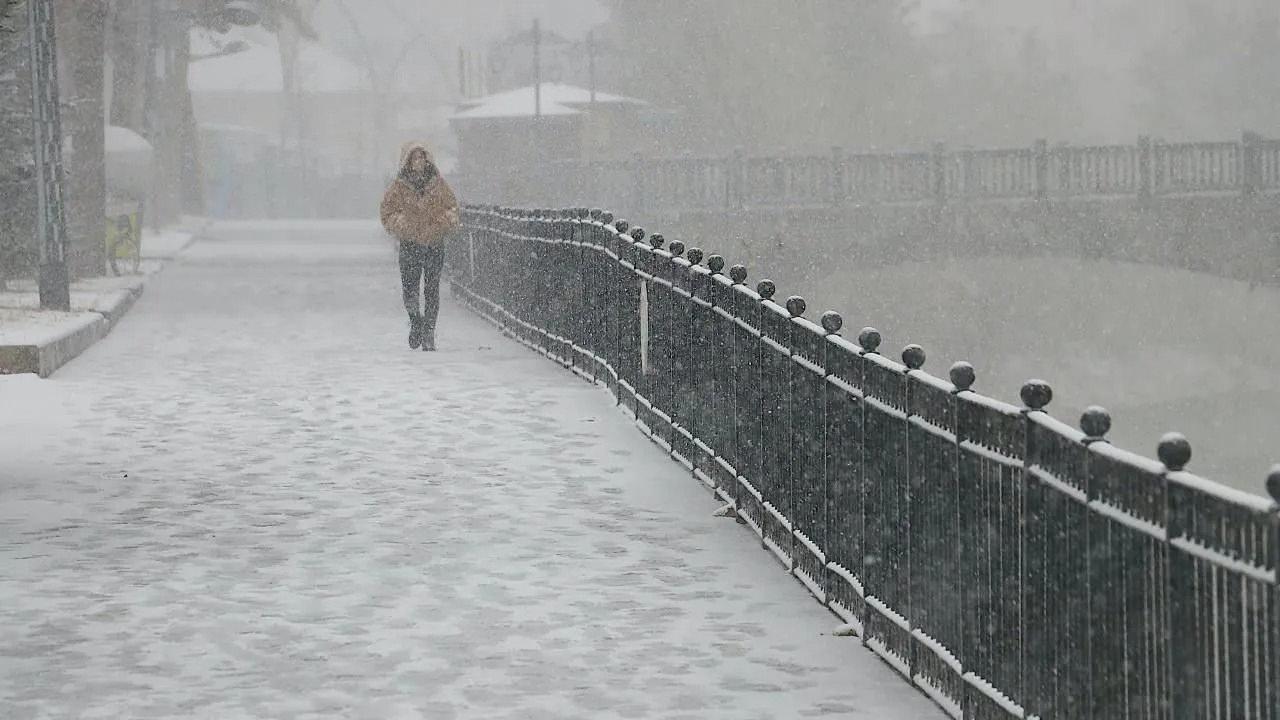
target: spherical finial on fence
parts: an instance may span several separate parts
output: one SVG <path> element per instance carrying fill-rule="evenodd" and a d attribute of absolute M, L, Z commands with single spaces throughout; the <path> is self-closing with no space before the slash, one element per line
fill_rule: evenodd
<path fill-rule="evenodd" d="M 685 245 L 682 241 L 676 240 L 670 243 L 669 250 L 673 257 L 678 257 L 684 254 L 685 250 Z"/>
<path fill-rule="evenodd" d="M 821 317 L 821 324 L 826 333 L 830 335 L 838 334 L 843 325 L 843 320 L 841 315 L 835 311 L 827 311 Z"/>
<path fill-rule="evenodd" d="M 873 327 L 865 327 L 860 332 L 858 336 L 858 342 L 863 351 L 869 353 L 873 353 L 877 351 L 882 341 L 881 333 Z"/>
<path fill-rule="evenodd" d="M 654 233 L 649 238 L 649 243 L 653 248 L 658 249 L 662 248 L 665 243 L 665 237 L 660 233 Z"/>
<path fill-rule="evenodd" d="M 747 269 L 742 264 L 737 264 L 731 267 L 729 275 L 733 283 L 740 285 L 746 282 L 748 274 Z"/>
<path fill-rule="evenodd" d="M 1192 448 L 1186 437 L 1179 433 L 1173 432 L 1164 435 L 1159 442 L 1158 449 L 1158 457 L 1168 470 L 1176 472 L 1184 469 L 1191 459 L 1192 453 Z"/>
<path fill-rule="evenodd" d="M 807 305 L 805 301 L 801 296 L 796 295 L 790 297 L 786 300 L 785 307 L 792 317 L 799 317 L 803 315 L 807 309 Z"/>
<path fill-rule="evenodd" d="M 1272 467 L 1266 480 L 1266 488 L 1268 493 L 1276 504 L 1276 509 L 1280 511 L 1280 463 Z"/>
<path fill-rule="evenodd" d="M 970 389 L 976 380 L 976 373 L 974 368 L 970 363 L 963 361 L 954 362 L 949 371 L 950 380 L 956 391 L 966 391 Z"/>
<path fill-rule="evenodd" d="M 643 241 L 646 235 L 645 231 L 640 227 L 635 227 L 630 230 L 630 235 L 633 240 L 637 242 Z"/>
<path fill-rule="evenodd" d="M 630 223 L 624 219 L 619 219 L 614 221 L 613 225 L 619 234 L 626 234 L 630 228 Z"/>
<path fill-rule="evenodd" d="M 600 220 L 602 216 L 603 211 L 599 208 L 593 208 L 589 210 L 589 215 L 592 220 Z"/>
<path fill-rule="evenodd" d="M 1112 419 L 1108 411 L 1100 406 L 1095 405 L 1086 408 L 1080 419 L 1080 427 L 1089 440 L 1096 441 L 1102 440 L 1111 428 Z"/>
<path fill-rule="evenodd" d="M 1046 381 L 1033 379 L 1025 382 L 1020 391 L 1020 395 L 1025 407 L 1037 411 L 1042 410 L 1052 401 L 1053 395 L 1051 386 Z"/>
<path fill-rule="evenodd" d="M 762 300 L 770 300 L 776 292 L 776 286 L 772 280 L 764 279 L 757 284 L 757 292 Z"/>
<path fill-rule="evenodd" d="M 704 252 L 700 249 L 695 247 L 688 250 L 687 257 L 689 261 L 692 265 L 697 265 L 701 263 L 704 257 Z"/>
<path fill-rule="evenodd" d="M 723 257 L 717 254 L 712 254 L 707 260 L 707 266 L 713 274 L 720 274 L 723 270 L 725 265 L 725 261 Z"/>
<path fill-rule="evenodd" d="M 599 217 L 600 223 L 607 225 L 613 222 L 614 218 L 613 214 L 608 211 L 602 211 Z"/>
<path fill-rule="evenodd" d="M 924 366 L 926 359 L 926 355 L 923 347 L 917 344 L 909 344 L 903 350 L 901 355 L 903 363 L 911 370 L 917 370 Z"/>

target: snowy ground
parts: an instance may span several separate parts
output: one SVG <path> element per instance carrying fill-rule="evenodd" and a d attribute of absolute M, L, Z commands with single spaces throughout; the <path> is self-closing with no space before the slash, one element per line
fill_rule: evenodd
<path fill-rule="evenodd" d="M 942 713 L 851 638 L 831 637 L 838 622 L 782 571 L 739 525 L 709 516 L 716 505 L 616 411 L 610 398 L 446 304 L 437 355 L 407 350 L 392 251 L 371 225 L 315 226 L 232 226 L 198 242 L 159 276 L 114 333 L 45 382 L 29 376 L 0 378 L 0 717 L 692 718 L 930 718 Z"/>
<path fill-rule="evenodd" d="M 66 334 L 84 324 L 98 319 L 97 314 L 110 312 L 117 307 L 123 296 L 135 291 L 146 283 L 148 277 L 161 269 L 165 259 L 175 257 L 193 241 L 193 234 L 189 231 L 175 229 L 159 232 L 144 230 L 143 255 L 138 274 L 84 278 L 73 282 L 70 289 L 71 312 L 41 311 L 36 278 L 27 278 L 8 282 L 6 290 L 0 291 L 0 345 L 39 345 Z"/>

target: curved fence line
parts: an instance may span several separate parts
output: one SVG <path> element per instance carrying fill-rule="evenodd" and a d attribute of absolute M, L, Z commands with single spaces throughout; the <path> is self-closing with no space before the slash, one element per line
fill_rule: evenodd
<path fill-rule="evenodd" d="M 605 385 L 649 437 L 716 494 L 810 592 L 851 626 L 864 642 L 955 718 L 1280 718 L 1280 465 L 1266 481 L 1275 503 L 1187 474 L 1191 446 L 1175 433 L 1161 440 L 1157 462 L 1113 447 L 1105 440 L 1111 420 L 1103 408 L 1090 408 L 1075 429 L 1046 414 L 1053 390 L 1040 380 L 1024 384 L 1018 406 L 973 392 L 974 368 L 957 362 L 943 380 L 924 371 L 925 350 L 909 344 L 896 359 L 880 353 L 880 333 L 869 327 L 848 340 L 834 311 L 810 321 L 802 297 L 779 302 L 773 282 L 748 287 L 746 269 L 645 232 L 598 210 L 536 211 L 472 206 L 464 212 L 465 239 L 449 245 L 454 296 L 503 330 L 588 380 Z"/>

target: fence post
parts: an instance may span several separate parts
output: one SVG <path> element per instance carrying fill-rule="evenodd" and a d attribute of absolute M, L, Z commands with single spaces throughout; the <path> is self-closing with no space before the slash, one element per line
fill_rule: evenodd
<path fill-rule="evenodd" d="M 843 318 L 837 311 L 827 311 L 821 317 L 820 323 L 824 333 L 819 359 L 823 368 L 823 383 L 820 391 L 823 402 L 820 426 L 824 432 L 821 471 L 823 475 L 823 516 L 821 521 L 822 537 L 821 547 L 826 561 L 823 567 L 821 580 L 825 595 L 823 603 L 831 607 L 834 583 L 831 570 L 835 532 L 833 528 L 834 506 L 837 500 L 833 495 L 832 489 L 840 482 L 848 482 L 848 478 L 839 477 L 832 457 L 840 457 L 833 444 L 840 440 L 832 435 L 832 412 L 839 412 L 842 408 L 832 406 L 829 396 L 829 381 L 833 374 L 830 356 L 832 349 L 832 338 L 838 337 L 843 325 Z M 848 512 L 847 506 L 843 511 Z"/>
<path fill-rule="evenodd" d="M 946 165 L 947 155 L 945 143 L 937 142 L 933 146 L 931 157 L 931 188 L 934 200 L 940 204 L 945 203 L 947 194 L 946 183 Z"/>
<path fill-rule="evenodd" d="M 1261 184 L 1261 165 L 1262 139 L 1259 134 L 1245 130 L 1242 134 L 1241 151 L 1241 176 L 1242 194 L 1246 197 L 1250 197 L 1256 194 Z"/>
<path fill-rule="evenodd" d="M 967 615 L 963 610 L 964 604 L 969 596 L 969 578 L 966 563 L 973 559 L 966 556 L 966 536 L 965 531 L 966 513 L 975 514 L 965 503 L 968 496 L 962 481 L 960 464 L 963 454 L 962 443 L 965 436 L 962 424 L 961 398 L 967 393 L 971 393 L 976 379 L 976 372 L 971 362 L 957 361 L 951 367 L 948 374 L 953 390 L 955 456 L 953 473 L 956 492 L 955 500 L 956 510 L 955 515 L 957 538 L 951 558 L 957 568 L 955 593 L 957 602 L 962 609 L 959 616 L 953 641 L 955 645 L 952 652 L 960 666 L 961 680 L 970 667 L 969 629 L 965 627 L 964 620 Z M 962 690 L 960 700 L 962 718 L 974 717 L 969 703 L 970 693 Z"/>
<path fill-rule="evenodd" d="M 867 519 L 868 494 L 872 491 L 867 478 L 868 453 L 866 445 L 866 429 L 867 417 L 865 395 L 859 403 L 859 424 L 862 429 L 862 441 L 859 448 L 859 461 L 860 469 L 858 475 L 862 482 L 858 491 L 863 494 L 859 504 L 863 511 L 862 536 L 862 557 L 857 558 L 859 565 L 859 576 L 862 580 L 864 597 L 861 606 L 861 616 L 859 620 L 863 629 L 861 640 L 864 646 L 869 645 L 872 609 L 868 599 L 872 591 L 870 576 L 873 572 L 868 556 L 873 555 L 880 556 L 881 550 L 879 544 L 872 548 L 870 535 L 867 531 Z M 859 363 L 860 374 L 858 386 L 865 394 L 867 375 L 865 356 L 878 353 L 878 349 L 882 342 L 882 334 L 873 327 L 867 326 L 860 331 L 857 340 L 860 349 L 859 356 L 864 359 Z"/>
<path fill-rule="evenodd" d="M 839 146 L 833 146 L 831 150 L 829 173 L 829 201 L 831 205 L 840 206 L 845 200 L 844 163 L 844 149 Z"/>
<path fill-rule="evenodd" d="M 1048 143 L 1046 139 L 1037 139 L 1034 144 L 1034 197 L 1038 200 L 1044 200 L 1048 198 L 1049 192 L 1048 180 L 1049 176 L 1049 154 Z"/>
<path fill-rule="evenodd" d="M 1151 138 L 1145 134 L 1138 138 L 1138 157 L 1137 161 L 1138 167 L 1138 196 L 1140 200 L 1146 201 L 1152 199 L 1154 187 L 1153 166 L 1153 150 Z"/>
<path fill-rule="evenodd" d="M 648 209 L 648 192 L 644 158 L 640 152 L 634 152 L 632 159 L 630 176 L 632 180 L 632 189 L 631 198 L 633 211 L 640 214 Z"/>
<path fill-rule="evenodd" d="M 1203 694 L 1205 662 L 1198 640 L 1198 599 L 1191 592 L 1195 571 L 1180 554 L 1172 551 L 1170 540 L 1182 535 L 1185 512 L 1175 500 L 1173 493 L 1166 492 L 1164 509 L 1166 534 L 1165 549 L 1168 560 L 1168 572 L 1165 589 L 1169 609 L 1167 615 L 1169 638 L 1170 697 L 1174 718 L 1196 718 L 1198 710 L 1183 698 L 1199 698 Z M 1186 438 L 1176 433 L 1167 433 L 1159 442 L 1157 455 L 1166 475 L 1184 470 L 1192 455 L 1192 449 Z"/>
<path fill-rule="evenodd" d="M 1272 609 L 1270 648 L 1271 656 L 1268 660 L 1274 675 L 1269 679 L 1267 700 L 1269 707 L 1280 708 L 1280 463 L 1271 468 L 1265 483 L 1267 492 L 1272 499 L 1272 519 L 1269 538 L 1271 558 L 1277 566 L 1276 575 L 1271 592 L 1270 605 Z"/>
<path fill-rule="evenodd" d="M 1021 511 L 1020 550 L 1022 569 L 1019 581 L 1021 594 L 1018 620 L 1021 624 L 1018 635 L 1020 663 L 1016 687 L 1007 689 L 1014 694 L 1015 701 L 1029 711 L 1034 709 L 1032 702 L 1038 695 L 1038 681 L 1046 673 L 1027 669 L 1032 665 L 1044 663 L 1043 628 L 1029 626 L 1028 615 L 1032 615 L 1031 622 L 1044 620 L 1042 612 L 1040 616 L 1033 615 L 1038 608 L 1036 592 L 1043 589 L 1046 571 L 1044 549 L 1045 503 L 1043 481 L 1033 468 L 1037 455 L 1033 446 L 1035 435 L 1031 413 L 1048 413 L 1045 409 L 1053 399 L 1052 387 L 1041 379 L 1026 381 L 1019 391 L 1023 405 L 1022 414 L 1026 428 L 1022 453 L 1023 482 L 1024 486 Z"/>
<path fill-rule="evenodd" d="M 733 151 L 726 177 L 727 186 L 726 191 L 726 204 L 731 209 L 743 209 L 745 202 L 746 168 L 746 162 L 744 150 L 740 147 L 736 147 Z"/>

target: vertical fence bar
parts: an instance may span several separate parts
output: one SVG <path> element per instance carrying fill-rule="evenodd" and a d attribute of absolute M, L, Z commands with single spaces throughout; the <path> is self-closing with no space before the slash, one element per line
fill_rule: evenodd
<path fill-rule="evenodd" d="M 1033 147 L 1034 159 L 1034 197 L 1039 200 L 1046 200 L 1049 196 L 1049 177 L 1050 157 L 1047 139 L 1037 139 Z"/>
<path fill-rule="evenodd" d="M 1262 160 L 1263 140 L 1261 136 L 1254 132 L 1244 131 L 1240 145 L 1241 181 L 1241 191 L 1244 196 L 1249 197 L 1256 195 L 1262 185 Z"/>
<path fill-rule="evenodd" d="M 694 304 L 690 284 L 694 266 L 701 260 L 701 253 L 695 249 L 689 251 L 685 258 L 685 244 L 677 240 L 671 243 L 670 279 L 674 304 L 671 310 L 671 325 L 673 335 L 669 350 L 670 377 L 674 385 L 671 389 L 672 443 L 672 454 L 692 470 L 694 455 L 694 437 L 691 425 L 691 402 L 694 397 L 694 362 L 692 333 Z"/>
<path fill-rule="evenodd" d="M 735 375 L 735 414 L 738 419 L 736 438 L 737 450 L 738 491 L 736 500 L 739 515 L 757 535 L 763 537 L 764 510 L 760 484 L 763 471 L 764 445 L 762 435 L 762 377 L 760 365 L 761 342 L 760 325 L 762 290 L 773 285 L 766 280 L 761 282 L 760 290 L 752 291 L 745 284 L 747 272 L 740 264 L 731 270 L 734 292 L 732 296 L 734 328 L 733 332 Z"/>
<path fill-rule="evenodd" d="M 1183 470 L 1192 453 L 1185 439 L 1173 433 L 1160 441 L 1159 454 L 1168 472 L 1168 543 L 1172 645 L 1172 718 L 1258 718 L 1272 720 L 1280 716 L 1276 685 L 1280 677 L 1280 652 L 1277 648 L 1277 573 L 1280 569 L 1280 472 L 1273 471 L 1267 486 L 1275 502 L 1206 481 Z"/>
<path fill-rule="evenodd" d="M 906 367 L 875 352 L 878 336 L 864 355 L 864 476 L 867 549 L 864 561 L 866 601 L 869 606 L 866 643 L 906 677 L 913 678 L 913 648 L 910 623 L 911 612 L 909 592 L 910 554 L 910 511 L 908 433 L 906 398 Z M 866 341 L 873 339 L 865 333 L 859 340 Z"/>
<path fill-rule="evenodd" d="M 773 286 L 762 286 L 761 291 L 760 329 L 761 337 L 759 363 L 761 368 L 762 444 L 764 452 L 760 489 L 765 510 L 762 542 L 791 570 L 794 566 L 792 523 L 793 511 L 791 421 L 791 400 L 789 383 L 791 322 L 789 312 L 772 300 Z"/>
<path fill-rule="evenodd" d="M 1023 457 L 1025 452 L 1026 423 L 1020 408 L 967 391 L 957 394 L 957 435 L 959 446 L 959 489 L 961 516 L 962 596 L 965 632 L 962 641 L 965 688 L 964 711 L 968 718 L 1021 717 L 1022 708 L 1017 701 L 1021 694 L 1021 555 L 1020 528 L 1022 524 Z"/>
<path fill-rule="evenodd" d="M 787 301 L 787 309 L 791 317 L 791 357 L 788 377 L 792 402 L 791 442 L 793 486 L 795 490 L 793 525 L 795 556 L 794 574 L 822 603 L 827 601 L 827 542 L 826 411 L 826 371 L 822 364 L 827 332 L 822 327 L 804 318 L 806 303 L 800 296 L 794 296 Z"/>
<path fill-rule="evenodd" d="M 709 488 L 715 488 L 715 451 L 712 443 L 716 431 L 712 412 L 715 384 L 714 329 L 713 307 L 710 300 L 712 272 L 709 268 L 698 265 L 704 256 L 700 250 L 690 250 L 689 257 L 694 264 L 690 267 L 691 325 L 691 337 L 690 366 L 691 386 L 686 418 L 693 440 L 693 462 L 695 476 Z"/>
<path fill-rule="evenodd" d="M 715 491 L 725 502 L 733 502 L 738 486 L 737 456 L 736 383 L 736 360 L 734 352 L 733 280 L 724 274 L 725 262 L 722 256 L 714 255 L 707 260 L 711 276 L 707 287 L 710 310 L 707 328 L 710 333 L 708 362 L 711 371 L 710 386 L 710 428 L 709 443 L 714 452 L 713 477 Z M 745 280 L 745 267 L 740 271 Z"/>
<path fill-rule="evenodd" d="M 903 352 L 903 362 L 907 368 L 906 395 L 908 463 L 909 571 L 909 617 L 912 633 L 912 681 L 954 717 L 963 716 L 963 673 L 959 658 L 961 609 L 958 601 L 959 591 L 958 447 L 956 437 L 956 399 L 953 385 L 923 372 L 926 354 L 919 345 L 909 345 Z"/>
<path fill-rule="evenodd" d="M 836 334 L 843 322 L 835 313 L 829 313 L 822 324 L 828 332 L 823 365 L 827 372 L 827 472 L 829 480 L 829 521 L 827 553 L 830 584 L 828 606 L 865 639 L 864 554 L 863 403 L 863 361 L 859 347 Z"/>

